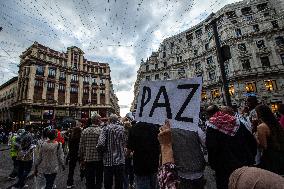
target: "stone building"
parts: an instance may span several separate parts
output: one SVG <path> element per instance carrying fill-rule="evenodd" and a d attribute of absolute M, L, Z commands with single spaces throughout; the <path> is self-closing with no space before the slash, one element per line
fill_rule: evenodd
<path fill-rule="evenodd" d="M 229 87 L 232 103 L 239 106 L 243 105 L 246 96 L 251 95 L 256 95 L 260 101 L 264 102 L 270 105 L 273 110 L 276 110 L 279 103 L 284 103 L 284 3 L 280 0 L 252 0 L 250 1 L 243 1 L 227 5 L 198 24 L 181 33 L 166 39 L 161 43 L 158 51 L 153 53 L 146 61 L 142 61 L 137 75 L 137 79 L 134 87 L 135 95 L 137 97 L 140 82 L 144 80 L 175 79 L 195 77 L 199 76 L 203 78 L 202 105 L 205 106 L 212 103 L 223 104 L 224 100 L 222 92 L 222 83 L 220 73 L 220 68 L 217 60 L 215 43 L 211 24 L 212 20 L 216 20 L 221 45 L 229 45 L 232 57 L 230 60 L 225 62 L 226 73 L 229 81 Z M 132 110 L 136 110 L 137 98 L 135 98 L 132 104 Z"/>
<path fill-rule="evenodd" d="M 19 68 L 19 74 L 16 88 L 13 83 L 14 94 L 17 94 L 13 104 L 13 120 L 18 124 L 22 124 L 26 122 L 36 123 L 40 123 L 53 120 L 61 120 L 65 117 L 72 117 L 81 120 L 87 120 L 93 113 L 98 113 L 103 117 L 108 117 L 111 113 L 115 113 L 119 115 L 118 99 L 114 93 L 110 75 L 110 69 L 109 64 L 90 61 L 84 58 L 84 52 L 76 46 L 69 47 L 66 52 L 59 52 L 36 42 L 22 53 Z M 0 92 L 4 91 L 4 87 Z M 12 87 L 10 83 L 9 87 Z"/>
<path fill-rule="evenodd" d="M 17 89 L 18 77 L 14 77 L 8 81 L 0 86 L 0 124 L 11 124 L 13 119 L 13 113 L 11 108 L 12 106 L 16 101 L 16 95 Z"/>

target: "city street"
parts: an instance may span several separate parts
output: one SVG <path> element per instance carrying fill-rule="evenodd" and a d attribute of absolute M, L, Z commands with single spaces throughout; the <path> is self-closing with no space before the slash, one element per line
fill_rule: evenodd
<path fill-rule="evenodd" d="M 0 189 L 5 189 L 10 186 L 16 181 L 13 180 L 8 180 L 7 177 L 11 171 L 12 167 L 12 162 L 9 155 L 9 150 L 5 150 L 0 152 L 1 156 L 0 163 Z M 56 188 L 61 189 L 66 188 L 66 183 L 68 172 L 68 168 L 67 166 L 65 172 L 60 172 L 56 179 Z M 205 176 L 206 180 L 207 178 L 207 183 L 205 189 L 215 189 L 215 182 L 213 174 L 213 171 L 207 167 L 206 169 Z M 84 181 L 81 181 L 80 178 L 79 173 L 79 169 L 77 168 L 75 172 L 74 180 L 75 188 L 78 189 L 84 189 L 85 187 Z M 34 186 L 35 181 L 34 178 L 30 178 L 27 183 L 28 187 L 26 188 L 31 189 L 36 189 L 35 184 Z M 7 149 L 7 145 L 0 145 L 0 150 L 5 149 Z M 38 183 L 40 183 L 40 179 L 38 179 Z"/>

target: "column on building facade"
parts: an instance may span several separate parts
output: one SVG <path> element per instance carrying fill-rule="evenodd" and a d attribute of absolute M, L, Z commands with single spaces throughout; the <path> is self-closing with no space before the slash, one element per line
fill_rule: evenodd
<path fill-rule="evenodd" d="M 83 71 L 83 54 L 80 54 L 79 57 L 79 70 L 82 71 Z"/>
<path fill-rule="evenodd" d="M 96 89 L 97 97 L 97 104 L 100 104 L 100 85 L 98 82 L 98 86 L 99 86 L 97 90 Z M 97 78 L 97 81 L 99 81 L 99 75 Z"/>
<path fill-rule="evenodd" d="M 34 91 L 35 79 L 36 67 L 34 66 L 30 66 L 29 69 L 30 70 L 29 73 L 28 89 L 27 95 L 27 99 L 33 101 Z"/>
<path fill-rule="evenodd" d="M 275 38 L 271 36 L 270 35 L 267 39 L 268 43 L 268 47 L 271 52 L 270 65 L 272 66 L 276 65 L 280 65 L 279 62 L 280 64 L 279 60 L 279 56 L 277 54 L 276 50 L 276 46 L 273 40 Z"/>
<path fill-rule="evenodd" d="M 89 90 L 88 103 L 91 104 L 92 94 L 92 85 L 89 85 Z"/>
<path fill-rule="evenodd" d="M 110 85 L 108 77 L 106 80 L 105 78 L 105 104 L 108 105 L 110 104 Z"/>
<path fill-rule="evenodd" d="M 60 70 L 58 67 L 56 70 L 56 78 L 55 76 L 56 80 L 54 92 L 54 99 L 57 103 L 58 99 L 58 95 L 59 83 Z"/>
<path fill-rule="evenodd" d="M 68 49 L 67 52 L 68 56 L 67 63 L 67 67 L 70 68 L 71 66 L 71 62 L 72 58 L 71 49 Z"/>
<path fill-rule="evenodd" d="M 78 94 L 78 104 L 81 105 L 82 105 L 83 90 L 83 76 L 82 75 L 78 75 L 79 79 Z"/>
<path fill-rule="evenodd" d="M 42 99 L 45 100 L 46 100 L 47 85 L 48 70 L 48 66 L 46 65 L 44 69 L 44 79 L 43 86 Z"/>
<path fill-rule="evenodd" d="M 66 81 L 65 96 L 65 104 L 69 105 L 70 103 L 70 86 L 71 88 L 70 84 L 71 80 L 71 75 L 66 73 Z"/>

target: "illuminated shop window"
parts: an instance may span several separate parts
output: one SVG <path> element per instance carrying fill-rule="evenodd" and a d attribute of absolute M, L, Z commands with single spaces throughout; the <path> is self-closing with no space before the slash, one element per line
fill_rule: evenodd
<path fill-rule="evenodd" d="M 211 90 L 211 95 L 213 99 L 219 98 L 220 96 L 220 94 L 219 89 L 215 89 Z"/>
<path fill-rule="evenodd" d="M 282 102 L 277 103 L 279 102 L 274 102 L 272 103 L 271 104 L 271 108 L 272 112 L 277 112 L 279 107 L 279 103 L 280 103 Z"/>
<path fill-rule="evenodd" d="M 232 97 L 235 93 L 234 86 L 235 85 L 229 85 L 229 92 Z"/>
<path fill-rule="evenodd" d="M 277 88 L 276 81 L 274 80 L 265 80 L 264 83 L 267 91 L 273 91 L 277 90 Z"/>
<path fill-rule="evenodd" d="M 247 84 L 246 82 L 245 88 L 247 93 L 252 93 L 256 92 L 256 86 L 255 82 L 248 82 Z"/>
<path fill-rule="evenodd" d="M 207 95 L 206 91 L 202 91 L 201 97 L 203 101 L 206 100 L 207 100 Z"/>

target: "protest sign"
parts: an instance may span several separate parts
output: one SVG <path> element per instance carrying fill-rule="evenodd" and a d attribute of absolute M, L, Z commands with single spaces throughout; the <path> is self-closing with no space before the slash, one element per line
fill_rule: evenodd
<path fill-rule="evenodd" d="M 177 128 L 196 131 L 198 126 L 199 118 L 200 106 L 201 94 L 202 82 L 202 78 L 198 77 L 196 78 L 176 80 L 152 81 L 145 81 L 141 83 L 139 92 L 137 109 L 135 117 L 136 121 L 138 121 L 156 124 L 164 124 L 165 119 L 171 120 L 172 127 Z"/>

